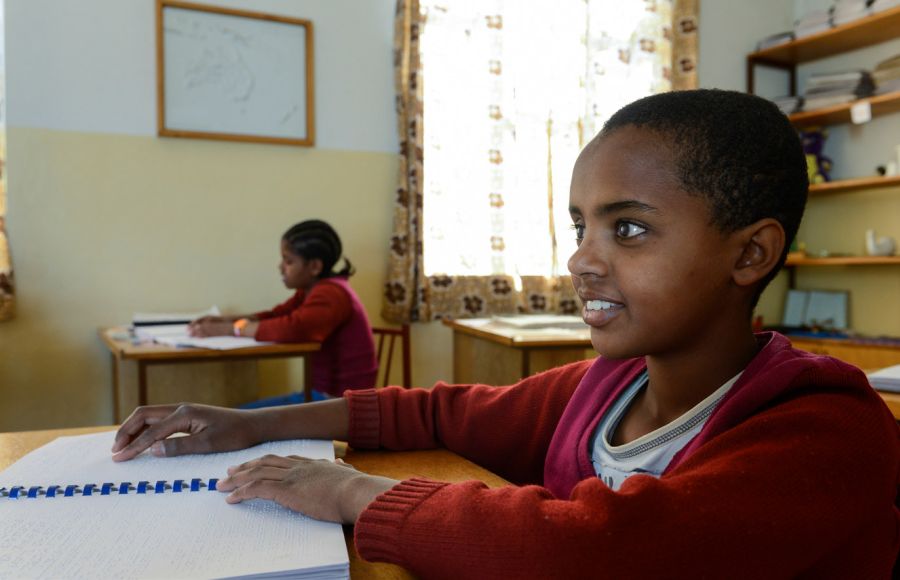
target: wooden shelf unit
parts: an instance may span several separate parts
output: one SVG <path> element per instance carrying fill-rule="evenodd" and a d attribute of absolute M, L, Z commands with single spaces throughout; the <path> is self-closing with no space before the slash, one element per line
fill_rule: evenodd
<path fill-rule="evenodd" d="M 796 65 L 881 43 L 900 36 L 900 7 L 895 7 L 819 33 L 752 53 L 747 56 L 747 92 L 754 93 L 754 73 L 756 64 L 789 71 L 791 94 L 796 94 Z"/>
<path fill-rule="evenodd" d="M 808 194 L 817 196 L 824 195 L 862 191 L 876 189 L 895 187 L 900 187 L 900 175 L 885 177 L 877 176 L 840 180 L 810 185 Z"/>
<path fill-rule="evenodd" d="M 784 265 L 790 267 L 805 266 L 863 266 L 900 265 L 900 256 L 848 256 L 846 257 L 828 257 L 816 258 L 812 257 L 796 258 L 789 258 Z"/>
<path fill-rule="evenodd" d="M 803 111 L 789 115 L 790 122 L 799 128 L 820 125 L 830 125 L 847 123 L 851 121 L 851 110 L 854 105 L 861 102 L 868 101 L 871 108 L 872 118 L 893 113 L 900 111 L 900 90 L 889 93 L 868 97 L 847 103 L 830 107 L 809 111 Z"/>

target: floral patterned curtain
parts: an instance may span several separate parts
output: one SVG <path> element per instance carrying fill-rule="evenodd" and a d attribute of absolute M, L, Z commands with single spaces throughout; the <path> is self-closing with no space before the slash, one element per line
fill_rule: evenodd
<path fill-rule="evenodd" d="M 2 126 L 0 126 L 0 322 L 12 318 L 14 310 L 14 298 L 13 273 L 11 263 L 8 240 L 5 227 L 5 182 L 5 140 Z"/>
<path fill-rule="evenodd" d="M 6 124 L 5 115 L 5 61 L 2 42 L 0 42 L 0 322 L 12 318 L 14 310 L 15 296 L 13 281 L 13 276 L 8 239 L 5 226 L 6 206 L 6 182 L 5 171 L 6 149 L 5 128 Z M 0 41 L 3 41 L 3 15 L 0 14 Z M 5 4 L 0 0 L 0 11 L 1 13 Z"/>
<path fill-rule="evenodd" d="M 576 155 L 613 112 L 630 101 L 652 93 L 696 86 L 697 1 L 653 0 L 622 2 L 615 0 L 397 0 L 395 47 L 398 119 L 401 145 L 400 176 L 383 313 L 386 319 L 402 322 L 517 312 L 576 312 L 577 305 L 565 263 L 575 246 L 567 209 L 568 183 Z"/>

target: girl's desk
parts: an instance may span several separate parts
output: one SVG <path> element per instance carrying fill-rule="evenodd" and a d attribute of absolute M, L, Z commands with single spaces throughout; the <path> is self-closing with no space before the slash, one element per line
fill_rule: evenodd
<path fill-rule="evenodd" d="M 99 328 L 100 338 L 111 353 L 113 412 L 113 422 L 120 422 L 134 407 L 148 404 L 148 390 L 147 367 L 153 365 L 168 365 L 184 363 L 249 361 L 262 359 L 299 357 L 305 359 L 311 353 L 320 350 L 320 343 L 275 344 L 230 350 L 220 350 L 174 347 L 149 342 L 135 343 L 126 337 L 126 329 L 119 327 Z M 222 381 L 214 381 L 215 392 L 199 401 L 195 392 L 189 396 L 181 395 L 172 400 L 159 400 L 154 403 L 171 403 L 189 399 L 198 402 L 228 406 L 233 406 L 256 398 L 256 376 L 244 377 L 235 372 L 228 372 Z M 120 391 L 120 367 L 124 364 L 135 364 L 137 368 L 137 393 Z M 311 390 L 306 388 L 311 382 L 311 364 L 304 364 L 304 388 L 307 401 L 311 400 Z M 231 401 L 228 396 L 249 388 L 253 390 L 245 401 Z"/>
<path fill-rule="evenodd" d="M 362 471 L 398 479 L 403 479 L 415 476 L 453 482 L 472 480 L 480 480 L 493 487 L 501 487 L 509 482 L 445 449 L 409 452 L 359 451 L 348 450 L 345 444 L 335 442 L 336 454 L 344 457 L 345 461 Z M 58 437 L 85 434 L 114 429 L 115 427 L 100 427 L 76 428 L 10 433 L 0 433 L 0 470 L 4 469 L 24 455 Z M 391 564 L 365 562 L 357 556 L 353 543 L 353 528 L 345 525 L 344 533 L 350 560 L 350 574 L 352 579 L 412 579 L 412 575 L 402 568 Z"/>

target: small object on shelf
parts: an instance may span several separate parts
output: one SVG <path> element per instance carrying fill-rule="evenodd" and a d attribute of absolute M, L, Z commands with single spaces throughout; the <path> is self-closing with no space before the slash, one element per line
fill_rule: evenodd
<path fill-rule="evenodd" d="M 763 39 L 758 42 L 756 50 L 759 51 L 793 41 L 795 37 L 793 31 L 787 31 L 781 32 L 769 36 Z"/>
<path fill-rule="evenodd" d="M 877 236 L 874 229 L 870 229 L 866 231 L 866 249 L 869 256 L 893 256 L 896 250 L 896 242 L 893 237 L 885 236 Z"/>
<path fill-rule="evenodd" d="M 900 6 L 900 0 L 874 0 L 870 8 L 873 14 L 875 13 L 890 9 L 895 7 Z"/>
<path fill-rule="evenodd" d="M 890 161 L 886 164 L 883 176 L 888 176 L 888 177 L 897 175 L 898 171 L 897 163 L 893 161 Z"/>
<path fill-rule="evenodd" d="M 884 94 L 900 90 L 900 53 L 882 61 L 877 64 L 872 73 L 872 77 L 876 87 L 876 94 Z"/>
<path fill-rule="evenodd" d="M 796 38 L 798 39 L 831 29 L 832 25 L 830 10 L 814 10 L 808 12 L 795 22 L 794 33 Z"/>
<path fill-rule="evenodd" d="M 823 154 L 824 144 L 827 137 L 827 131 L 819 127 L 812 127 L 799 131 L 804 153 L 806 157 L 808 169 L 808 177 L 810 183 L 821 183 L 831 180 L 829 173 L 832 167 L 832 160 Z"/>
<path fill-rule="evenodd" d="M 871 0 L 836 0 L 832 9 L 832 21 L 835 26 L 840 26 L 867 16 L 871 13 L 869 7 Z"/>

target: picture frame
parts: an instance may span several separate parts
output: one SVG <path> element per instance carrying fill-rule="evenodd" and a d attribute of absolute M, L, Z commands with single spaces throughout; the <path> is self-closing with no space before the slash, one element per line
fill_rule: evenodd
<path fill-rule="evenodd" d="M 312 147 L 315 143 L 313 52 L 313 25 L 309 20 L 172 0 L 157 0 L 157 92 L 159 136 L 269 143 Z"/>

